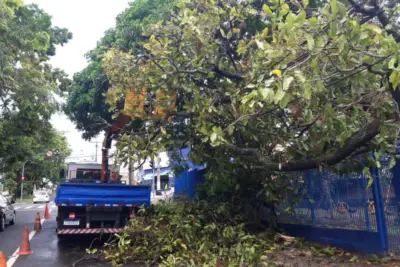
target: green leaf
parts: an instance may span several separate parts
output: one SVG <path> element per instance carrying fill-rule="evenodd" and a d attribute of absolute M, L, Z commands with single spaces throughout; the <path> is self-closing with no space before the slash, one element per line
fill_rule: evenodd
<path fill-rule="evenodd" d="M 377 168 L 381 168 L 381 164 L 379 160 L 377 160 L 376 163 Z"/>
<path fill-rule="evenodd" d="M 210 137 L 210 141 L 213 143 L 217 140 L 218 136 L 217 133 L 213 132 Z"/>
<path fill-rule="evenodd" d="M 312 17 L 308 20 L 310 24 L 310 25 L 314 26 L 318 25 L 318 19 L 316 17 Z"/>
<path fill-rule="evenodd" d="M 389 78 L 390 83 L 392 84 L 393 88 L 397 88 L 398 85 L 400 81 L 400 76 L 398 71 L 393 70 Z"/>
<path fill-rule="evenodd" d="M 310 51 L 311 50 L 314 48 L 314 40 L 313 36 L 312 36 L 308 34 L 306 36 L 307 43 L 307 47 Z"/>
<path fill-rule="evenodd" d="M 351 259 L 350 258 L 349 262 L 355 263 L 359 261 L 358 257 L 355 255 L 353 255 Z"/>
<path fill-rule="evenodd" d="M 266 27 L 262 32 L 262 38 L 266 39 L 268 36 L 269 29 Z"/>
<path fill-rule="evenodd" d="M 297 16 L 295 20 L 295 23 L 300 26 L 303 24 L 306 18 L 306 12 L 302 9 L 298 15 Z"/>
<path fill-rule="evenodd" d="M 367 188 L 370 188 L 373 183 L 373 177 L 370 177 L 368 181 Z"/>
<path fill-rule="evenodd" d="M 397 63 L 397 58 L 396 56 L 392 56 L 392 57 L 388 63 L 388 68 L 390 69 L 394 69 L 395 67 L 396 61 Z"/>
<path fill-rule="evenodd" d="M 307 83 L 308 84 L 304 84 L 303 89 L 304 87 L 304 98 L 308 100 L 311 98 L 312 93 L 311 84 Z"/>
<path fill-rule="evenodd" d="M 270 103 L 273 101 L 274 97 L 274 91 L 270 88 L 262 88 L 260 89 L 259 90 L 259 91 L 263 100 Z"/>
<path fill-rule="evenodd" d="M 291 99 L 291 98 L 290 94 L 285 94 L 279 103 L 279 105 L 281 109 L 285 108 Z"/>
<path fill-rule="evenodd" d="M 392 157 L 389 164 L 389 169 L 393 168 L 394 167 L 396 163 L 396 159 L 393 157 Z"/>
<path fill-rule="evenodd" d="M 281 5 L 281 11 L 279 13 L 279 17 L 282 17 L 286 15 L 290 10 L 289 5 L 285 3 Z"/>
<path fill-rule="evenodd" d="M 246 43 L 242 40 L 240 40 L 238 45 L 237 52 L 240 56 L 241 55 L 245 54 L 247 50 Z"/>
<path fill-rule="evenodd" d="M 223 37 L 226 38 L 226 35 L 223 29 L 220 29 L 220 32 Z"/>
<path fill-rule="evenodd" d="M 283 90 L 285 90 L 285 91 L 289 89 L 290 85 L 294 79 L 292 76 L 285 76 L 283 80 Z"/>
<path fill-rule="evenodd" d="M 329 37 L 333 38 L 336 37 L 337 33 L 337 26 L 335 22 L 331 22 L 330 25 Z"/>
<path fill-rule="evenodd" d="M 337 12 L 337 1 L 335 0 L 331 0 L 331 10 L 333 15 L 336 16 Z"/>
<path fill-rule="evenodd" d="M 366 24 L 362 26 L 364 27 L 363 28 L 367 29 L 377 34 L 382 34 L 382 28 L 381 28 L 378 26 L 374 24 Z"/>
<path fill-rule="evenodd" d="M 230 126 L 226 129 L 228 130 L 228 134 L 231 135 L 233 134 L 235 127 L 234 126 Z"/>
<path fill-rule="evenodd" d="M 294 24 L 295 17 L 291 11 L 286 17 L 286 23 L 287 27 L 289 30 L 293 28 L 293 24 Z"/>
<path fill-rule="evenodd" d="M 268 15 L 270 18 L 273 14 L 271 10 L 265 3 L 262 7 L 262 9 L 266 15 Z"/>
<path fill-rule="evenodd" d="M 265 49 L 263 41 L 258 40 L 256 39 L 255 41 L 259 49 L 264 50 Z"/>
<path fill-rule="evenodd" d="M 300 70 L 295 70 L 294 73 L 294 75 L 296 79 L 299 83 L 305 83 L 306 81 L 306 79 L 302 71 Z"/>
<path fill-rule="evenodd" d="M 318 61 L 317 57 L 313 57 L 312 61 L 311 62 L 311 66 L 312 68 L 314 73 L 316 74 L 320 73 L 320 70 L 318 65 Z"/>
<path fill-rule="evenodd" d="M 277 103 L 282 100 L 282 99 L 285 95 L 286 94 L 284 90 L 282 89 L 280 89 L 276 92 L 274 100 L 276 104 Z"/>

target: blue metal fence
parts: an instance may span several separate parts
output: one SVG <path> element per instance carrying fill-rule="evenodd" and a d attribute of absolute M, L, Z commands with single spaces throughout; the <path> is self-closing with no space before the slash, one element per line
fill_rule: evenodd
<path fill-rule="evenodd" d="M 305 192 L 303 199 L 290 210 L 288 202 L 277 207 L 278 220 L 283 228 L 292 235 L 300 236 L 320 242 L 329 244 L 347 249 L 369 253 L 377 253 L 384 254 L 390 252 L 400 255 L 400 218 L 399 214 L 400 186 L 400 162 L 399 159 L 394 168 L 389 168 L 388 160 L 382 160 L 380 168 L 371 168 L 373 183 L 368 186 L 369 178 L 362 173 L 349 173 L 341 175 L 313 170 L 305 173 L 302 191 Z"/>
<path fill-rule="evenodd" d="M 194 169 L 194 170 L 182 172 L 175 180 L 175 185 L 174 196 L 184 196 L 190 198 L 188 199 L 193 199 L 195 198 L 196 190 L 198 184 L 203 182 L 204 180 L 204 175 L 205 169 L 200 170 L 196 169 Z"/>
<path fill-rule="evenodd" d="M 389 168 L 389 159 L 382 159 L 380 168 L 371 168 L 372 181 L 361 172 L 348 173 L 339 175 L 325 171 L 312 170 L 295 175 L 297 185 L 301 184 L 299 191 L 303 196 L 302 200 L 293 207 L 289 202 L 278 206 L 276 210 L 280 226 L 290 234 L 323 243 L 346 249 L 368 253 L 385 254 L 389 252 L 400 255 L 400 159 L 396 161 L 396 166 Z M 193 199 L 195 194 L 197 184 L 203 181 L 205 169 L 196 167 L 183 173 L 175 180 L 175 195 L 184 195 Z"/>

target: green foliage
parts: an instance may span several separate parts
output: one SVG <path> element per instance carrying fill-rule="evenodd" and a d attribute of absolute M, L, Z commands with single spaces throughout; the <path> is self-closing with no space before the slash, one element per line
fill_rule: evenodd
<path fill-rule="evenodd" d="M 82 71 L 74 75 L 73 82 L 69 88 L 69 92 L 66 105 L 64 106 L 64 110 L 71 121 L 75 122 L 77 129 L 83 131 L 83 138 L 89 139 L 98 134 L 104 127 L 104 125 L 101 120 L 112 121 L 111 117 L 112 113 L 109 110 L 110 107 L 105 103 L 105 97 L 104 95 L 107 91 L 109 86 L 108 80 L 103 71 L 99 63 L 100 62 L 93 61 Z"/>
<path fill-rule="evenodd" d="M 196 195 L 199 200 L 204 200 L 210 203 L 219 204 L 226 209 L 231 209 L 231 213 L 237 216 L 243 216 L 247 229 L 253 231 L 264 230 L 268 228 L 272 229 L 276 229 L 277 225 L 274 203 L 280 203 L 288 199 L 294 204 L 305 196 L 299 190 L 302 180 L 302 173 L 280 173 L 275 175 L 272 173 L 268 174 L 258 170 L 247 170 L 235 167 L 235 162 L 231 162 L 226 168 L 219 168 L 219 165 L 215 165 L 209 164 L 206 175 L 206 181 L 198 186 Z"/>
<path fill-rule="evenodd" d="M 19 172 L 25 160 L 35 160 L 38 166 L 33 174 L 27 168 L 27 177 L 32 180 L 43 177 L 45 171 L 48 178 L 49 173 L 64 163 L 50 164 L 46 161 L 39 162 L 33 157 L 38 153 L 42 153 L 50 149 L 57 148 L 67 156 L 69 152 L 66 142 L 52 127 L 49 121 L 52 116 L 60 107 L 54 98 L 54 94 L 62 94 L 69 82 L 65 73 L 61 70 L 52 68 L 48 61 L 54 54 L 56 45 L 64 45 L 73 35 L 66 29 L 51 26 L 51 17 L 36 5 L 23 5 L 22 1 L 16 0 L 0 0 L 0 102 L 2 108 L 0 112 L 0 137 L 2 141 L 0 145 L 0 170 L 6 178 L 5 184 L 8 189 L 13 190 L 19 181 Z"/>
<path fill-rule="evenodd" d="M 218 162 L 220 168 L 229 168 L 228 158 L 235 158 L 235 168 L 264 170 L 263 178 L 271 172 L 284 171 L 295 171 L 332 166 L 360 155 L 367 156 L 366 151 L 373 150 L 394 154 L 395 141 L 399 128 L 397 115 L 398 104 L 391 88 L 397 88 L 397 71 L 395 66 L 399 45 L 387 29 L 373 20 L 365 21 L 361 16 L 349 14 L 345 2 L 333 1 L 324 5 L 316 12 L 309 12 L 306 2 L 302 7 L 275 2 L 249 5 L 245 2 L 207 0 L 200 3 L 193 1 L 181 2 L 168 20 L 162 20 L 149 26 L 145 34 L 148 39 L 141 43 L 141 53 L 137 53 L 138 48 L 128 50 L 111 48 L 103 58 L 103 67 L 114 88 L 107 93 L 111 110 L 116 110 L 128 89 L 146 88 L 149 93 L 146 100 L 150 107 L 154 103 L 153 94 L 161 90 L 177 93 L 177 112 L 170 113 L 173 121 L 146 119 L 140 130 L 132 131 L 129 138 L 121 138 L 118 155 L 121 161 L 126 161 L 130 152 L 135 150 L 148 155 L 160 149 L 169 150 L 183 145 L 191 146 L 199 162 Z"/>
<path fill-rule="evenodd" d="M 161 266 L 241 266 L 262 266 L 258 264 L 263 253 L 272 243 L 272 236 L 265 233 L 256 235 L 250 234 L 244 230 L 244 225 L 240 217 L 236 217 L 227 210 L 223 208 L 202 202 L 195 204 L 185 200 L 162 203 L 153 206 L 149 209 L 142 209 L 118 237 L 118 243 L 114 245 L 107 245 L 105 253 L 107 259 L 111 261 L 114 267 L 127 262 L 152 263 L 157 263 Z"/>
<path fill-rule="evenodd" d="M 369 262 L 373 264 L 384 264 L 389 263 L 392 259 L 389 257 L 379 257 L 378 255 L 374 254 L 372 254 L 368 259 Z"/>
<path fill-rule="evenodd" d="M 72 85 L 68 89 L 69 93 L 64 110 L 67 115 L 72 121 L 76 123 L 77 129 L 83 132 L 83 138 L 90 139 L 100 133 L 104 128 L 104 121 L 111 122 L 113 113 L 119 111 L 123 102 L 123 98 L 119 101 L 118 105 L 112 108 L 107 104 L 105 95 L 111 86 L 106 75 L 102 67 L 101 60 L 107 50 L 113 47 L 123 50 L 131 50 L 140 53 L 142 48 L 140 44 L 148 39 L 143 34 L 144 29 L 149 25 L 168 15 L 170 10 L 174 5 L 175 0 L 140 0 L 132 2 L 128 8 L 117 17 L 116 27 L 105 32 L 104 36 L 98 43 L 97 47 L 86 54 L 87 58 L 89 62 L 88 66 L 80 72 L 75 74 Z"/>

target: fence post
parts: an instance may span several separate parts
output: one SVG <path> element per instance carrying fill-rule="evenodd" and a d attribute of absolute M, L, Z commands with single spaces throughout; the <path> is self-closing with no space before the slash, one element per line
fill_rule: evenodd
<path fill-rule="evenodd" d="M 305 172 L 308 182 L 307 190 L 308 194 L 308 195 L 309 200 L 312 196 L 312 186 L 311 180 L 312 182 L 311 174 L 312 170 L 309 170 Z M 312 225 L 315 225 L 315 212 L 314 205 L 313 203 L 309 201 L 309 207 L 311 211 Z M 315 201 L 314 198 L 313 200 Z"/>
<path fill-rule="evenodd" d="M 381 243 L 384 253 L 388 253 L 388 237 L 386 221 L 384 210 L 384 198 L 383 198 L 381 189 L 379 172 L 378 168 L 372 166 L 371 171 L 373 178 L 373 195 L 376 212 L 376 217 L 377 223 L 378 233 L 380 237 Z"/>
<path fill-rule="evenodd" d="M 371 231 L 371 226 L 370 222 L 369 209 L 368 197 L 367 188 L 367 183 L 366 178 L 363 172 L 362 172 L 361 176 L 362 180 L 363 195 L 363 199 L 362 199 L 364 206 L 364 211 L 366 222 L 366 226 L 368 231 Z"/>

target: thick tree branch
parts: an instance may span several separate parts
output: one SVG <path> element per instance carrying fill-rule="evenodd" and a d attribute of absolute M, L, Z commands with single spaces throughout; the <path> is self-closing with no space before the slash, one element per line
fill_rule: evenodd
<path fill-rule="evenodd" d="M 372 0 L 372 3 L 373 7 L 370 7 L 359 3 L 354 0 L 349 0 L 349 1 L 353 7 L 356 12 L 370 17 L 376 17 L 385 29 L 388 24 L 389 24 L 389 20 L 385 13 L 383 9 L 379 4 L 378 0 Z M 400 34 L 397 32 L 391 29 L 387 29 L 386 31 L 393 36 L 396 41 L 400 41 Z"/>
<path fill-rule="evenodd" d="M 233 73 L 222 70 L 217 66 L 216 65 L 212 68 L 212 72 L 213 71 L 218 74 L 222 76 L 233 80 L 240 81 L 244 80 L 244 78 L 241 74 L 237 73 Z"/>
<path fill-rule="evenodd" d="M 389 24 L 389 20 L 384 11 L 380 6 L 378 0 L 372 0 L 372 3 L 374 7 L 375 13 L 376 11 L 376 16 L 384 28 Z M 391 29 L 387 29 L 386 31 L 393 36 L 396 41 L 399 42 L 400 40 L 400 34 L 397 32 Z"/>
<path fill-rule="evenodd" d="M 374 16 L 375 15 L 377 11 L 372 7 L 367 6 L 359 3 L 355 0 L 349 0 L 349 1 L 357 13 L 360 13 L 364 15 Z"/>
<path fill-rule="evenodd" d="M 262 164 L 264 168 L 273 171 L 302 171 L 317 168 L 321 165 L 327 166 L 331 166 L 339 163 L 351 155 L 359 148 L 372 140 L 375 136 L 379 134 L 381 123 L 380 119 L 375 119 L 357 132 L 357 133 L 347 140 L 343 147 L 331 154 L 315 159 L 294 161 L 295 162 L 274 163 L 267 161 L 264 156 L 259 150 L 250 148 L 241 148 L 229 144 L 223 146 L 236 153 L 247 156 L 254 156 Z"/>
<path fill-rule="evenodd" d="M 374 74 L 383 76 L 389 73 L 389 71 L 381 71 L 373 69 L 373 66 L 369 64 L 365 63 L 363 65 L 367 67 L 367 69 L 369 72 Z"/>

